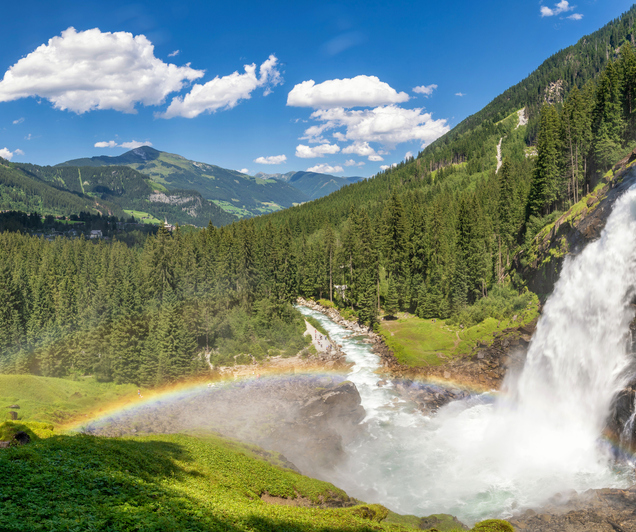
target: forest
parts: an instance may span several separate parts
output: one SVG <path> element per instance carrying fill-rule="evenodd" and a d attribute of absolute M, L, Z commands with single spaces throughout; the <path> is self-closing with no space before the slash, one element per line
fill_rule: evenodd
<path fill-rule="evenodd" d="M 514 312 L 530 300 L 524 280 L 514 269 L 514 259 L 548 223 L 592 189 L 610 167 L 636 146 L 636 59 L 632 42 L 633 10 L 592 37 L 589 42 L 605 42 L 575 75 L 564 78 L 562 94 L 539 90 L 543 104 L 537 112 L 535 133 L 531 114 L 537 98 L 516 102 L 513 109 L 496 106 L 506 116 L 483 120 L 471 127 L 462 125 L 418 155 L 370 179 L 348 185 L 326 197 L 293 208 L 225 226 L 186 231 L 180 228 L 108 242 L 77 238 L 40 239 L 17 227 L 0 234 L 0 315 L 0 372 L 59 376 L 95 375 L 99 380 L 155 386 L 208 371 L 210 366 L 249 362 L 277 354 L 292 355 L 306 347 L 303 318 L 291 306 L 298 296 L 328 301 L 372 328 L 380 317 L 407 311 L 422 318 L 450 319 L 462 326 Z M 520 128 L 518 110 L 525 105 L 531 122 Z M 497 170 L 496 146 L 502 142 L 502 166 Z M 529 87 L 538 79 L 533 73 L 526 81 Z"/>

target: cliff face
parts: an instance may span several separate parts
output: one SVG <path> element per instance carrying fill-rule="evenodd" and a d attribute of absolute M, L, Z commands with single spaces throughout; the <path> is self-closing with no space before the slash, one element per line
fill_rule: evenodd
<path fill-rule="evenodd" d="M 587 243 L 599 237 L 616 200 L 623 193 L 636 183 L 636 152 L 617 164 L 604 180 L 590 193 L 551 224 L 540 231 L 529 248 L 517 254 L 514 259 L 514 268 L 526 282 L 529 289 L 537 294 L 543 302 L 552 291 L 560 273 L 563 262 L 568 254 L 576 254 L 582 250 Z"/>

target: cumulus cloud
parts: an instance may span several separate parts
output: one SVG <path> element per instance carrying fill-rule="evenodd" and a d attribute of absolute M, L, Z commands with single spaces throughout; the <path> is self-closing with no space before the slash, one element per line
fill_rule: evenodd
<path fill-rule="evenodd" d="M 24 152 L 20 149 L 16 149 L 14 152 L 15 155 L 24 155 Z"/>
<path fill-rule="evenodd" d="M 180 52 L 181 51 L 177 49 L 172 52 L 168 54 L 168 57 L 173 57 L 177 56 Z"/>
<path fill-rule="evenodd" d="M 331 155 L 339 152 L 340 148 L 338 145 L 325 143 L 327 144 L 320 144 L 316 146 L 312 147 L 300 144 L 296 147 L 296 151 L 295 156 L 301 158 L 309 158 L 324 157 L 325 154 Z"/>
<path fill-rule="evenodd" d="M 332 166 L 328 164 L 322 164 L 316 165 L 305 170 L 309 172 L 324 173 L 331 174 L 336 173 L 340 173 L 344 171 L 342 167 L 338 165 L 336 166 Z"/>
<path fill-rule="evenodd" d="M 434 120 L 431 114 L 422 112 L 422 108 L 406 109 L 392 105 L 365 110 L 349 110 L 338 108 L 314 111 L 310 117 L 322 123 L 318 128 L 321 133 L 328 130 L 344 128 L 344 132 L 340 130 L 333 133 L 333 137 L 341 141 L 353 141 L 356 148 L 349 146 L 343 149 L 343 153 L 355 153 L 363 155 L 375 155 L 364 151 L 364 143 L 377 142 L 390 149 L 394 148 L 397 144 L 413 140 L 419 140 L 424 145 L 433 141 L 450 130 L 445 119 Z M 311 130 L 305 130 L 306 136 Z"/>
<path fill-rule="evenodd" d="M 342 151 L 342 153 L 347 154 L 354 154 L 362 156 L 366 156 L 375 155 L 376 151 L 366 142 L 362 142 L 358 141 L 346 147 Z"/>
<path fill-rule="evenodd" d="M 428 86 L 421 85 L 423 86 L 418 86 L 413 88 L 412 91 L 416 93 L 424 95 L 426 97 L 430 97 L 428 96 L 432 95 L 433 91 L 438 88 L 438 85 L 434 84 L 432 84 Z"/>
<path fill-rule="evenodd" d="M 317 109 L 327 109 L 343 107 L 347 108 L 359 106 L 372 107 L 381 105 L 405 102 L 409 100 L 409 96 L 404 92 L 399 93 L 385 82 L 380 81 L 378 77 L 372 76 L 360 75 L 353 78 L 337 79 L 329 80 L 316 85 L 314 80 L 308 80 L 294 86 L 288 95 L 287 106 L 304 107 L 311 107 Z"/>
<path fill-rule="evenodd" d="M 183 97 L 179 96 L 174 98 L 165 113 L 158 115 L 163 118 L 172 118 L 178 116 L 189 118 L 193 118 L 205 112 L 215 112 L 220 109 L 230 109 L 236 106 L 240 100 L 249 99 L 253 91 L 259 88 L 264 88 L 264 95 L 271 93 L 272 87 L 279 85 L 283 81 L 278 68 L 278 60 L 274 55 L 270 55 L 268 59 L 259 66 L 257 75 L 257 66 L 253 64 L 244 66 L 245 73 L 241 74 L 237 71 L 227 76 L 217 77 L 203 85 L 195 84 L 189 93 Z"/>
<path fill-rule="evenodd" d="M 276 156 L 259 157 L 253 161 L 259 164 L 267 164 L 271 165 L 276 164 L 280 164 L 286 162 L 287 158 L 285 155 L 278 155 Z"/>
<path fill-rule="evenodd" d="M 382 156 L 378 155 L 372 155 L 368 157 L 368 159 L 369 161 L 376 162 L 384 161 L 384 159 Z"/>
<path fill-rule="evenodd" d="M 381 170 L 388 170 L 386 169 L 397 167 L 397 163 L 394 163 L 390 165 L 382 165 L 380 166 Z"/>
<path fill-rule="evenodd" d="M 573 10 L 575 6 L 570 6 L 568 0 L 561 0 L 552 8 L 545 6 L 541 6 L 540 9 L 541 17 L 547 17 L 559 15 L 559 14 Z"/>
<path fill-rule="evenodd" d="M 112 140 L 110 141 L 100 141 L 95 143 L 94 146 L 96 148 L 114 148 L 118 146 L 117 142 L 116 142 Z"/>
<path fill-rule="evenodd" d="M 136 113 L 135 105 L 139 103 L 147 106 L 162 104 L 168 94 L 182 89 L 186 83 L 202 77 L 205 72 L 193 69 L 188 65 L 181 67 L 165 63 L 154 56 L 154 45 L 143 35 L 134 36 L 127 32 L 102 32 L 97 28 L 81 32 L 70 27 L 59 36 L 54 37 L 20 60 L 6 71 L 0 85 L 0 102 L 11 101 L 32 96 L 42 97 L 52 102 L 55 108 L 72 111 L 79 114 L 96 109 L 111 109 L 128 113 Z"/>
<path fill-rule="evenodd" d="M 113 148 L 120 147 L 124 148 L 133 149 L 143 146 L 152 146 L 152 143 L 148 141 L 141 142 L 133 140 L 119 144 L 113 140 L 108 141 L 102 141 L 94 143 L 94 147 L 99 148 Z"/>
<path fill-rule="evenodd" d="M 24 122 L 26 118 L 22 117 L 18 119 L 17 119 L 12 122 L 14 126 L 15 125 L 20 124 Z"/>
<path fill-rule="evenodd" d="M 242 168 L 244 169 L 239 170 L 239 172 L 245 174 L 249 175 L 249 170 L 246 168 Z"/>
<path fill-rule="evenodd" d="M 567 17 L 568 19 L 577 21 L 582 19 L 583 17 L 583 15 L 579 13 L 575 13 Z"/>
<path fill-rule="evenodd" d="M 411 151 L 407 151 L 407 153 L 405 155 L 405 160 L 409 160 L 409 159 L 413 158 L 413 153 Z"/>
<path fill-rule="evenodd" d="M 8 149 L 5 147 L 1 149 L 0 150 L 0 157 L 1 157 L 7 160 L 11 160 L 14 154 L 14 152 L 12 152 Z"/>
<path fill-rule="evenodd" d="M 348 167 L 353 166 L 360 166 L 366 164 L 363 162 L 357 163 L 354 159 L 350 159 L 345 161 L 344 166 Z"/>

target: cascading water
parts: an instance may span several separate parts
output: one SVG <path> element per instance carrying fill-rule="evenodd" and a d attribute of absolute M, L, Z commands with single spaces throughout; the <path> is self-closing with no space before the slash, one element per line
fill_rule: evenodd
<path fill-rule="evenodd" d="M 624 487 L 634 482 L 631 472 L 623 471 L 613 462 L 610 446 L 602 444 L 601 435 L 613 396 L 623 387 L 631 359 L 629 352 L 629 324 L 635 315 L 630 305 L 636 289 L 636 190 L 630 190 L 617 201 L 600 239 L 588 245 L 578 256 L 566 260 L 552 297 L 546 303 L 521 374 L 507 383 L 509 393 L 494 400 L 486 395 L 452 403 L 430 418 L 418 413 L 411 404 L 400 400 L 391 387 L 377 387 L 379 361 L 362 341 L 345 338 L 350 333 L 316 312 L 301 308 L 321 321 L 355 365 L 349 377 L 359 389 L 367 415 L 370 438 L 354 442 L 347 448 L 350 458 L 348 464 L 329 479 L 360 499 L 380 502 L 399 512 L 425 515 L 447 511 L 470 523 L 485 517 L 505 516 L 527 507 L 538 507 L 557 492 L 606 487 Z"/>

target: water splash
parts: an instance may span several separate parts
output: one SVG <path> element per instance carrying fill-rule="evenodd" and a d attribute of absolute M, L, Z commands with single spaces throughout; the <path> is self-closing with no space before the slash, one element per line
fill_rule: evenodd
<path fill-rule="evenodd" d="M 630 305 L 636 291 L 636 190 L 630 190 L 617 201 L 599 240 L 589 244 L 578 256 L 566 258 L 559 281 L 544 308 L 521 375 L 506 383 L 511 393 L 494 401 L 484 396 L 473 396 L 470 400 L 452 403 L 430 418 L 420 414 L 408 403 L 399 404 L 390 388 L 377 389 L 374 373 L 379 361 L 369 359 L 370 351 L 366 345 L 343 344 L 343 350 L 355 365 L 349 378 L 358 385 L 366 412 L 371 437 L 348 447 L 351 457 L 347 467 L 334 476 L 333 481 L 354 496 L 382 503 L 400 512 L 421 515 L 443 512 L 453 513 L 469 523 L 486 517 L 507 516 L 525 507 L 539 507 L 558 492 L 607 487 L 625 487 L 634 482 L 633 475 L 616 467 L 610 448 L 600 440 L 613 397 L 625 384 L 630 364 L 629 325 L 635 314 Z M 314 312 L 332 335 L 344 335 L 343 329 Z"/>

